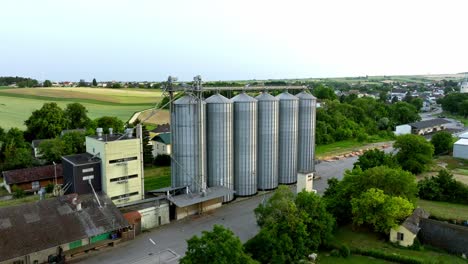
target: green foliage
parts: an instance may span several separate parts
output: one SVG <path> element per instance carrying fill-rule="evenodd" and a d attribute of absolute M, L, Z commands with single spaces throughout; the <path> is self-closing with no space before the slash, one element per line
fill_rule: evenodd
<path fill-rule="evenodd" d="M 89 125 L 90 120 L 88 116 L 87 115 L 88 111 L 82 104 L 78 103 L 72 103 L 67 105 L 65 110 L 64 111 L 65 116 L 68 120 L 68 128 L 71 129 L 84 128 L 88 125 Z"/>
<path fill-rule="evenodd" d="M 32 156 L 30 147 L 19 147 L 11 143 L 5 146 L 3 152 L 3 163 L 2 170 L 9 170 L 30 167 L 32 167 L 35 163 Z"/>
<path fill-rule="evenodd" d="M 26 196 L 26 194 L 24 190 L 15 185 L 13 185 L 12 189 L 13 197 L 16 199 L 22 198 Z"/>
<path fill-rule="evenodd" d="M 62 155 L 65 155 L 67 147 L 64 142 L 60 138 L 56 138 L 56 139 L 45 140 L 40 143 L 39 148 L 42 155 L 43 155 L 42 158 L 51 163 L 52 162 L 60 162 L 61 160 Z"/>
<path fill-rule="evenodd" d="M 54 184 L 50 182 L 46 185 L 45 189 L 47 193 L 52 193 L 54 188 Z"/>
<path fill-rule="evenodd" d="M 399 197 L 386 195 L 381 189 L 371 188 L 356 198 L 352 198 L 351 202 L 353 218 L 353 222 L 358 225 L 367 224 L 372 225 L 375 231 L 388 234 L 391 228 L 397 227 L 401 220 L 403 220 L 412 213 L 414 206 L 407 199 Z"/>
<path fill-rule="evenodd" d="M 258 263 L 245 253 L 240 239 L 233 234 L 233 232 L 219 225 L 214 225 L 213 231 L 203 231 L 201 237 L 193 236 L 191 239 L 187 240 L 188 248 L 184 257 L 180 259 L 180 264 L 202 264 L 206 263 L 233 264 L 250 264 Z"/>
<path fill-rule="evenodd" d="M 266 203 L 261 204 L 255 210 L 255 214 L 257 218 L 257 222 L 261 228 L 260 233 L 246 243 L 245 247 L 248 252 L 252 254 L 253 258 L 263 263 L 294 263 L 304 258 L 312 250 L 317 250 L 320 245 L 330 241 L 334 227 L 334 218 L 326 211 L 326 207 L 321 198 L 313 193 L 303 191 L 295 196 L 288 186 L 280 186 Z"/>
<path fill-rule="evenodd" d="M 321 84 L 319 84 L 313 88 L 312 93 L 317 99 L 323 99 L 334 100 L 337 98 L 333 89 L 334 88 L 331 88 Z"/>
<path fill-rule="evenodd" d="M 396 158 L 401 167 L 406 170 L 416 174 L 420 173 L 426 170 L 428 166 L 432 161 L 432 157 L 434 152 L 434 146 L 423 137 L 418 135 L 408 134 L 399 136 L 398 136 L 394 144 L 394 148 L 398 151 L 396 155 Z"/>
<path fill-rule="evenodd" d="M 95 78 L 93 78 L 92 82 L 92 86 L 95 87 L 98 85 L 98 84 Z"/>
<path fill-rule="evenodd" d="M 419 194 L 420 198 L 428 200 L 450 202 L 455 203 L 468 204 L 468 186 L 454 179 L 452 174 L 446 170 L 440 170 L 437 176 L 433 176 L 429 178 L 426 178 L 418 182 Z"/>
<path fill-rule="evenodd" d="M 443 154 L 451 152 L 453 145 L 453 139 L 452 135 L 448 132 L 444 131 L 440 131 L 433 135 L 431 139 L 431 143 L 434 147 L 434 153 L 437 154 Z"/>
<path fill-rule="evenodd" d="M 328 182 L 329 186 L 323 195 L 329 212 L 331 212 L 340 223 L 346 223 L 350 221 L 352 217 L 351 205 L 350 201 L 354 198 L 358 198 L 363 193 L 372 188 L 377 188 L 383 191 L 386 195 L 393 196 L 399 196 L 414 202 L 418 191 L 415 176 L 412 174 L 399 168 L 391 168 L 384 166 L 379 166 L 363 171 L 358 167 L 350 171 L 346 171 L 343 180 L 339 181 L 331 178 Z"/>
<path fill-rule="evenodd" d="M 354 165 L 354 169 L 358 166 L 364 171 L 371 168 L 379 166 L 386 166 L 392 168 L 396 168 L 399 166 L 398 165 L 395 158 L 392 154 L 385 154 L 385 152 L 381 150 L 377 149 L 373 149 L 364 152 L 363 155 L 359 156 L 358 160 Z"/>
<path fill-rule="evenodd" d="M 27 78 L 26 80 L 20 81 L 16 83 L 18 87 L 22 88 L 29 87 L 35 87 L 39 85 L 38 81 L 34 79 L 31 79 Z"/>
<path fill-rule="evenodd" d="M 67 133 L 61 137 L 61 141 L 63 141 L 66 147 L 64 155 L 69 155 L 73 154 L 82 153 L 86 151 L 85 140 L 85 136 L 83 133 L 77 132 L 69 132 L 71 133 Z"/>
<path fill-rule="evenodd" d="M 391 105 L 390 110 L 392 117 L 391 117 L 395 125 L 401 124 L 405 124 L 415 122 L 420 120 L 421 118 L 418 113 L 418 109 L 413 105 L 409 103 L 405 102 L 398 102 L 396 103 Z"/>
<path fill-rule="evenodd" d="M 343 244 L 340 248 L 339 250 L 342 257 L 346 258 L 350 256 L 351 252 L 348 246 Z"/>
<path fill-rule="evenodd" d="M 121 120 L 116 117 L 106 116 L 105 116 L 95 119 L 96 126 L 102 128 L 103 128 L 104 133 L 108 133 L 108 129 L 111 128 L 113 128 L 114 132 L 123 132 L 124 128 L 124 124 Z"/>
<path fill-rule="evenodd" d="M 468 114 L 468 94 L 464 93 L 454 92 L 455 93 L 451 93 L 447 94 L 444 98 L 438 100 L 438 103 L 442 104 L 441 105 L 443 110 L 452 113 L 450 114 L 455 114 L 462 115 L 466 117 Z"/>
<path fill-rule="evenodd" d="M 154 159 L 154 160 L 153 164 L 157 166 L 170 166 L 171 164 L 171 157 L 169 155 L 163 154 L 158 154 Z"/>
<path fill-rule="evenodd" d="M 60 135 L 61 131 L 67 127 L 68 121 L 63 111 L 56 103 L 52 102 L 53 103 L 44 103 L 41 109 L 33 111 L 32 115 L 24 122 L 27 128 L 26 132 L 26 136 L 29 140 L 36 139 L 47 139 L 54 138 Z"/>
<path fill-rule="evenodd" d="M 426 262 L 417 258 L 390 253 L 387 253 L 383 251 L 371 249 L 363 249 L 355 248 L 357 249 L 353 249 L 352 253 L 359 254 L 359 255 L 368 256 L 376 258 L 403 264 L 425 264 Z"/>
<path fill-rule="evenodd" d="M 0 86 L 8 86 L 16 83 L 18 86 L 20 83 L 27 84 L 32 84 L 36 83 L 37 85 L 37 80 L 34 80 L 30 78 L 18 77 L 19 76 L 13 77 L 6 76 L 4 77 L 0 77 Z M 35 85 L 31 85 L 30 87 L 31 87 Z M 25 86 L 24 86 L 22 87 L 27 87 Z"/>
<path fill-rule="evenodd" d="M 45 80 L 43 84 L 43 87 L 52 87 L 52 82 L 49 80 Z"/>

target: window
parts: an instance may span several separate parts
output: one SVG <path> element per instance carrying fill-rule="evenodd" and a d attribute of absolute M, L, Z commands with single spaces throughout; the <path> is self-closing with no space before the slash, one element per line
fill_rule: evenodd
<path fill-rule="evenodd" d="M 39 181 L 33 181 L 32 184 L 32 189 L 39 189 L 40 188 L 40 184 Z"/>
<path fill-rule="evenodd" d="M 133 174 L 135 175 L 131 175 L 115 178 L 110 179 L 110 182 L 114 182 L 125 181 L 129 179 L 136 178 L 138 177 L 138 174 Z"/>
<path fill-rule="evenodd" d="M 136 155 L 135 157 L 124 158 L 120 159 L 110 160 L 109 163 L 110 164 L 120 163 L 134 160 L 138 160 L 137 159 Z"/>
<path fill-rule="evenodd" d="M 403 241 L 404 239 L 404 234 L 399 232 L 397 234 L 397 240 L 399 241 Z"/>
<path fill-rule="evenodd" d="M 111 197 L 111 200 L 117 200 L 126 199 L 127 199 L 127 201 L 130 196 L 134 196 L 139 194 L 139 192 L 131 192 L 133 193 L 129 193 L 116 196 Z"/>

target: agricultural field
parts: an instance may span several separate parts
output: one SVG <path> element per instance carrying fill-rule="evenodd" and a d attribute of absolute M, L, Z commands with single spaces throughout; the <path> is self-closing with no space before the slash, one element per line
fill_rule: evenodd
<path fill-rule="evenodd" d="M 161 91 L 155 90 L 133 89 L 116 89 L 94 88 L 19 88 L 15 89 L 0 89 L 0 126 L 6 129 L 13 127 L 17 127 L 21 129 L 25 129 L 24 122 L 31 114 L 35 110 L 40 108 L 45 102 L 56 102 L 60 107 L 65 108 L 67 104 L 77 102 L 82 104 L 89 110 L 88 114 L 90 118 L 95 118 L 103 116 L 115 116 L 125 122 L 129 120 L 132 115 L 137 112 L 152 108 L 161 100 Z M 145 122 L 148 123 L 158 119 L 154 118 Z M 166 112 L 167 117 L 164 121 L 168 120 L 167 110 L 160 113 Z"/>

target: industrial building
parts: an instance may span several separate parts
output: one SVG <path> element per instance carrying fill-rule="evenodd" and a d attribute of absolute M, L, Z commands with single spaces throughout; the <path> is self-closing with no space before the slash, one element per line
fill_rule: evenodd
<path fill-rule="evenodd" d="M 410 125 L 412 129 L 412 133 L 418 135 L 424 135 L 444 130 L 446 129 L 444 125 L 448 123 L 451 123 L 447 120 L 442 118 L 438 118 L 434 119 L 426 120 L 423 121 L 407 124 Z"/>
<path fill-rule="evenodd" d="M 80 154 L 70 155 L 62 157 L 62 161 L 64 180 L 64 188 L 66 194 L 74 193 L 81 194 L 85 194 L 94 192 L 98 192 L 102 190 L 101 163 L 101 159 L 88 153 L 82 153 Z"/>
<path fill-rule="evenodd" d="M 101 165 L 102 185 L 102 189 L 118 207 L 127 203 L 144 199 L 144 180 L 143 169 L 141 132 L 137 133 L 137 137 L 133 137 L 132 129 L 128 129 L 125 134 L 114 134 L 111 129 L 109 134 L 103 134 L 101 129 L 98 128 L 97 136 L 86 136 L 86 152 L 100 159 Z"/>
<path fill-rule="evenodd" d="M 102 193 L 82 195 L 73 194 L 10 207 L 0 208 L 0 237 L 4 238 L 0 240 L 0 264 L 32 263 L 58 263 L 84 251 L 120 242 L 120 237 L 126 232 L 129 225 L 120 212 L 106 195 Z"/>

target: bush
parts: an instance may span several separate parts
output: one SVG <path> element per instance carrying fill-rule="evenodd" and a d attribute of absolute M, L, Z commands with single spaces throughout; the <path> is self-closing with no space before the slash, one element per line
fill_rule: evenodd
<path fill-rule="evenodd" d="M 15 185 L 12 187 L 13 197 L 17 199 L 20 198 L 25 197 L 25 195 L 26 195 L 24 190 Z"/>
<path fill-rule="evenodd" d="M 336 257 L 340 257 L 341 255 L 340 251 L 338 249 L 334 249 L 330 252 L 330 256 Z"/>
<path fill-rule="evenodd" d="M 171 157 L 168 155 L 164 154 L 160 154 L 155 157 L 153 164 L 157 166 L 170 166 L 171 164 Z"/>
<path fill-rule="evenodd" d="M 47 193 L 52 193 L 54 188 L 54 184 L 50 182 L 46 185 L 45 189 Z"/>
<path fill-rule="evenodd" d="M 368 140 L 368 135 L 365 133 L 362 132 L 358 134 L 357 137 L 357 141 L 359 142 L 363 142 Z"/>
<path fill-rule="evenodd" d="M 353 253 L 365 256 L 368 256 L 393 262 L 405 264 L 422 264 L 426 263 L 424 261 L 417 258 L 415 258 L 407 256 L 386 253 L 382 251 L 370 249 L 365 250 L 356 248 L 351 252 Z"/>
<path fill-rule="evenodd" d="M 351 253 L 349 247 L 346 245 L 342 245 L 339 250 L 342 257 L 346 258 L 350 256 Z"/>

